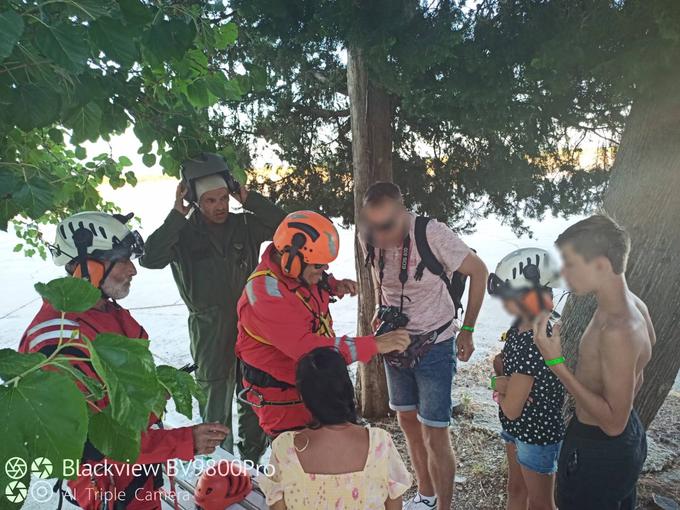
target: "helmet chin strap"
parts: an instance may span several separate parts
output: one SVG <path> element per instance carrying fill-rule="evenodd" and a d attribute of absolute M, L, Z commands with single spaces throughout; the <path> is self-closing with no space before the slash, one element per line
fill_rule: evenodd
<path fill-rule="evenodd" d="M 90 258 L 86 250 L 93 245 L 93 235 L 91 231 L 83 227 L 80 227 L 74 232 L 73 237 L 74 243 L 77 249 L 77 261 L 81 271 L 82 278 L 91 283 L 91 277 L 87 263 Z M 104 299 L 109 299 L 110 297 L 103 291 L 102 286 L 104 282 L 111 272 L 116 263 L 115 261 L 111 261 L 108 268 L 106 268 L 103 276 L 98 284 L 98 287 Z"/>
<path fill-rule="evenodd" d="M 93 245 L 93 235 L 91 231 L 83 227 L 79 227 L 73 234 L 73 240 L 77 250 L 77 260 L 81 270 L 82 277 L 88 281 L 91 280 L 89 269 L 87 265 L 88 257 L 87 249 Z"/>
<path fill-rule="evenodd" d="M 104 283 L 104 282 L 111 272 L 116 263 L 116 261 L 110 261 L 109 266 L 105 271 L 103 276 L 100 282 L 98 287 L 104 299 L 111 299 L 111 297 L 106 294 L 102 287 Z"/>

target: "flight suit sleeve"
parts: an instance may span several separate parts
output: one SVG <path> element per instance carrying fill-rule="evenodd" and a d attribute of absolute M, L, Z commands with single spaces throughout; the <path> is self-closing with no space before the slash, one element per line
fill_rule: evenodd
<path fill-rule="evenodd" d="M 146 464 L 161 463 L 175 458 L 187 461 L 194 459 L 194 444 L 192 427 L 183 427 L 172 429 L 148 429 L 142 433 L 141 442 L 140 454 L 135 463 Z"/>
<path fill-rule="evenodd" d="M 249 191 L 243 208 L 253 213 L 247 219 L 251 234 L 258 244 L 272 239 L 273 233 L 287 214 L 285 210 L 255 191 Z"/>
<path fill-rule="evenodd" d="M 311 329 L 307 313 L 302 313 L 294 295 L 289 300 L 282 294 L 275 279 L 268 277 L 252 279 L 246 286 L 246 294 L 251 307 L 250 321 L 256 330 L 254 334 L 260 336 L 287 356 L 296 361 L 309 352 L 318 347 L 335 347 L 343 356 L 348 364 L 357 361 L 368 362 L 377 352 L 377 345 L 374 336 L 339 336 L 331 337 L 315 334 Z"/>
<path fill-rule="evenodd" d="M 160 269 L 165 267 L 175 259 L 175 250 L 180 238 L 180 233 L 188 221 L 178 210 L 172 209 L 161 226 L 147 238 L 144 248 L 144 254 L 140 260 L 140 266 L 151 269 Z"/>

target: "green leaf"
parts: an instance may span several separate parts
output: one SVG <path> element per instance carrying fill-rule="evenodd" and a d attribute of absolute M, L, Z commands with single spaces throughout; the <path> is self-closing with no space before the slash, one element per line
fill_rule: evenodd
<path fill-rule="evenodd" d="M 156 368 L 157 375 L 160 382 L 172 397 L 177 411 L 192 420 L 192 396 L 198 400 L 201 408 L 205 405 L 206 399 L 205 393 L 200 388 L 192 375 L 186 372 L 167 365 L 161 365 Z"/>
<path fill-rule="evenodd" d="M 19 375 L 31 368 L 43 362 L 46 358 L 42 353 L 20 353 L 12 349 L 0 349 L 0 378 L 6 381 Z"/>
<path fill-rule="evenodd" d="M 245 171 L 242 167 L 238 166 L 234 166 L 231 168 L 231 172 L 233 176 L 241 185 L 245 185 L 247 182 L 247 175 Z"/>
<path fill-rule="evenodd" d="M 0 199 L 0 230 L 7 231 L 8 223 L 11 220 L 18 214 L 22 211 L 21 210 L 14 201 L 7 199 Z"/>
<path fill-rule="evenodd" d="M 156 157 L 153 153 L 148 153 L 143 155 L 142 160 L 143 164 L 148 167 L 153 167 L 156 163 Z"/>
<path fill-rule="evenodd" d="M 12 196 L 18 205 L 34 218 L 38 217 L 45 213 L 53 204 L 54 194 L 54 187 L 42 177 L 32 177 L 22 183 L 22 187 L 18 191 L 14 192 Z"/>
<path fill-rule="evenodd" d="M 77 16 L 82 19 L 94 20 L 98 18 L 118 12 L 118 7 L 115 2 L 98 0 L 70 0 L 66 2 L 68 13 Z"/>
<path fill-rule="evenodd" d="M 88 415 L 84 396 L 69 377 L 61 373 L 50 371 L 36 370 L 21 379 L 16 385 L 0 386 L 0 408 L 5 416 L 12 418 L 0 420 L 0 461 L 4 462 L 16 449 L 11 443 L 26 444 L 30 458 L 45 457 L 51 461 L 54 469 L 53 476 L 57 478 L 64 478 L 63 466 L 65 460 L 78 461 L 81 457 L 83 448 L 87 435 Z"/>
<path fill-rule="evenodd" d="M 93 40 L 109 58 L 125 66 L 129 66 L 135 62 L 139 57 L 138 49 L 135 40 L 135 33 L 118 20 L 111 18 L 102 18 L 92 23 L 92 29 L 90 33 Z"/>
<path fill-rule="evenodd" d="M 125 178 L 128 184 L 132 186 L 136 186 L 138 182 L 137 178 L 134 172 L 133 171 L 129 171 L 125 173 Z"/>
<path fill-rule="evenodd" d="M 81 27 L 65 22 L 52 27 L 46 27 L 39 25 L 36 36 L 36 41 L 38 46 L 45 56 L 51 59 L 56 63 L 69 70 L 75 72 L 81 71 L 85 66 L 89 53 L 86 34 Z"/>
<path fill-rule="evenodd" d="M 150 351 L 148 340 L 127 338 L 119 335 L 106 333 L 98 335 L 91 343 L 90 348 L 92 364 L 108 390 L 112 418 L 120 423 L 126 423 L 132 430 L 142 430 L 146 428 L 150 411 L 158 401 L 162 388 L 156 377 L 154 361 Z"/>
<path fill-rule="evenodd" d="M 167 21 L 163 20 L 153 25 L 145 34 L 143 38 L 144 44 L 159 60 L 164 61 L 181 58 L 191 46 L 196 34 L 196 30 L 193 23 L 187 23 L 178 19 L 172 19 Z"/>
<path fill-rule="evenodd" d="M 207 77 L 205 81 L 209 91 L 218 98 L 228 100 L 240 100 L 242 96 L 241 90 L 237 81 L 235 80 L 230 80 L 222 73 L 216 73 Z"/>
<path fill-rule="evenodd" d="M 50 125 L 58 118 L 61 106 L 61 98 L 52 88 L 50 84 L 43 82 L 38 82 L 34 84 L 25 84 L 17 88 L 14 92 L 12 102 L 10 109 L 12 121 L 20 128 L 25 131 L 29 131 L 33 129 Z"/>
<path fill-rule="evenodd" d="M 86 140 L 96 141 L 99 136 L 99 127 L 101 120 L 102 112 L 99 106 L 95 102 L 90 102 L 85 105 L 77 108 L 69 117 L 64 120 L 64 126 L 72 128 L 73 132 L 71 139 L 71 143 L 78 144 Z"/>
<path fill-rule="evenodd" d="M 86 375 L 68 361 L 61 361 L 58 355 L 54 361 L 50 362 L 49 365 L 57 367 L 69 374 L 72 378 L 83 385 L 89 392 L 88 400 L 95 401 L 95 402 L 101 400 L 105 394 L 104 388 L 100 382 Z"/>
<path fill-rule="evenodd" d="M 113 418 L 109 406 L 101 412 L 95 414 L 90 418 L 88 438 L 97 449 L 107 457 L 119 461 L 129 463 L 134 462 L 139 456 L 141 444 L 141 431 L 131 429 Z"/>
<path fill-rule="evenodd" d="M 63 144 L 64 140 L 63 132 L 60 130 L 55 128 L 51 128 L 48 132 L 48 135 L 53 142 L 60 145 Z"/>
<path fill-rule="evenodd" d="M 13 251 L 15 253 L 17 253 L 21 251 L 23 247 L 23 244 L 21 243 L 19 243 L 14 246 Z"/>
<path fill-rule="evenodd" d="M 214 34 L 215 44 L 216 49 L 222 50 L 235 43 L 238 37 L 238 28 L 236 24 L 232 22 L 227 23 L 227 24 L 220 26 L 216 29 Z"/>
<path fill-rule="evenodd" d="M 53 280 L 46 284 L 38 282 L 35 286 L 36 291 L 57 310 L 66 313 L 82 313 L 94 307 L 101 298 L 101 291 L 93 286 L 87 281 L 81 278 L 65 277 Z"/>
<path fill-rule="evenodd" d="M 187 97 L 192 105 L 197 108 L 204 108 L 211 105 L 215 102 L 209 93 L 205 80 L 201 79 L 197 79 L 187 87 Z"/>
<path fill-rule="evenodd" d="M 121 156 L 118 161 L 120 165 L 124 166 L 122 167 L 132 166 L 132 161 L 126 156 Z"/>
<path fill-rule="evenodd" d="M 0 13 L 0 61 L 10 55 L 15 45 L 18 41 L 22 34 L 24 29 L 24 24 L 23 19 L 17 12 L 10 10 Z"/>
<path fill-rule="evenodd" d="M 14 167 L 9 167 L 3 168 L 0 162 L 0 198 L 7 195 L 11 194 L 21 187 L 23 181 L 20 177 L 18 173 L 10 169 Z"/>
<path fill-rule="evenodd" d="M 178 161 L 172 157 L 169 153 L 164 153 L 160 159 L 160 164 L 162 167 L 164 172 L 171 176 L 179 177 L 179 169 L 180 165 Z"/>
<path fill-rule="evenodd" d="M 74 150 L 75 155 L 77 159 L 82 160 L 86 159 L 87 155 L 87 152 L 85 148 L 81 146 L 76 146 Z"/>
<path fill-rule="evenodd" d="M 230 79 L 225 84 L 225 94 L 224 99 L 231 100 L 239 100 L 242 98 L 243 92 L 240 85 L 239 81 L 235 79 Z"/>
<path fill-rule="evenodd" d="M 154 16 L 154 10 L 148 8 L 139 0 L 118 0 L 119 5 L 124 17 L 128 23 L 135 25 L 143 25 L 151 21 Z"/>

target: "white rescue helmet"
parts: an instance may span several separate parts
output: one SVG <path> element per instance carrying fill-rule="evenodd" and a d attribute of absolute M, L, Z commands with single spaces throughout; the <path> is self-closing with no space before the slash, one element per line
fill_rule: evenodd
<path fill-rule="evenodd" d="M 498 264 L 494 273 L 490 274 L 487 287 L 489 294 L 504 297 L 513 297 L 531 289 L 560 287 L 560 268 L 555 258 L 546 250 L 539 248 L 523 248 L 514 251 L 505 256 Z"/>
<path fill-rule="evenodd" d="M 65 219 L 57 226 L 55 243 L 50 248 L 54 263 L 58 266 L 63 266 L 83 256 L 88 258 L 102 261 L 106 260 L 114 262 L 126 259 L 133 259 L 142 255 L 144 243 L 140 234 L 136 231 L 132 231 L 126 224 L 133 215 L 114 215 L 93 211 L 89 211 L 76 214 Z"/>

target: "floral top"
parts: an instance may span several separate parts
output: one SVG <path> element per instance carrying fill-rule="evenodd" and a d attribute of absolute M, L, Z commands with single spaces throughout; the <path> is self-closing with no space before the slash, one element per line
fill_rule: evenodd
<path fill-rule="evenodd" d="M 258 476 L 257 481 L 265 495 L 267 504 L 272 505 L 283 498 L 288 510 L 347 510 L 351 509 L 372 510 L 384 510 L 384 503 L 387 498 L 395 499 L 403 494 L 411 485 L 412 479 L 403 462 L 389 434 L 384 429 L 369 427 L 369 448 L 366 463 L 362 471 L 339 474 L 318 474 L 306 473 L 300 464 L 294 445 L 295 432 L 286 432 L 278 436 L 273 443 L 270 463 L 274 469 L 274 474 L 270 477 L 263 475 Z"/>

